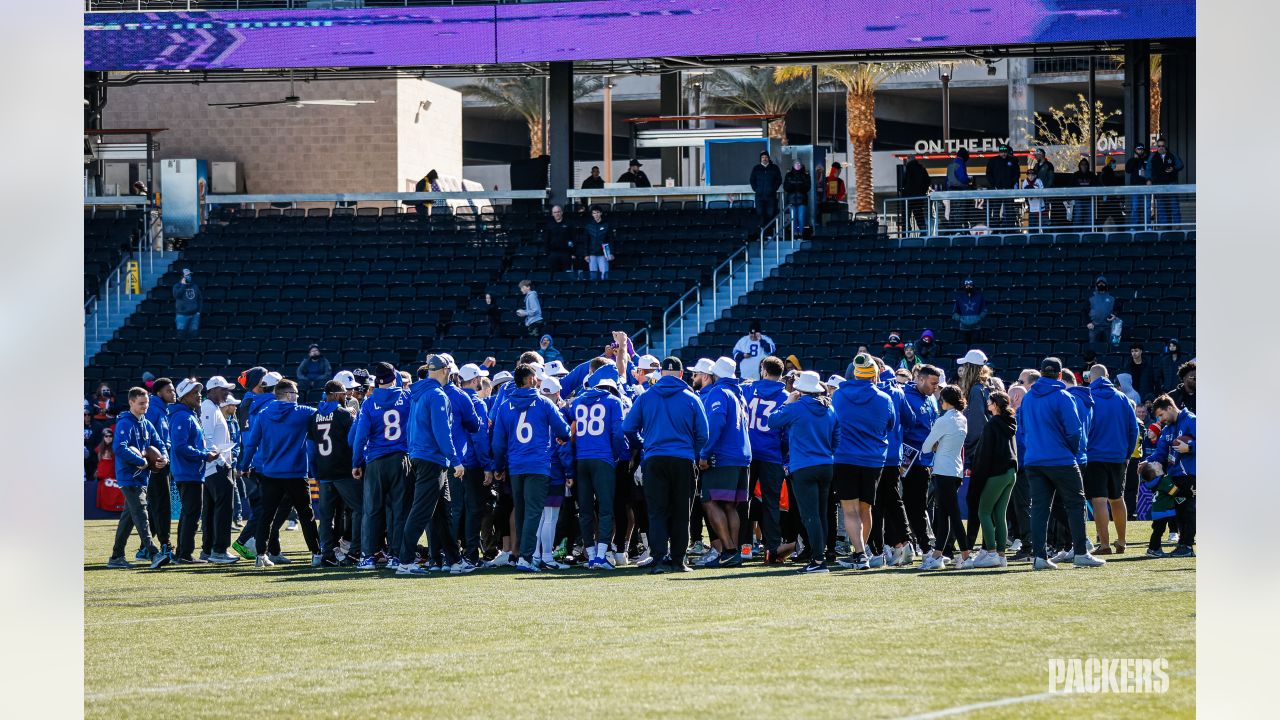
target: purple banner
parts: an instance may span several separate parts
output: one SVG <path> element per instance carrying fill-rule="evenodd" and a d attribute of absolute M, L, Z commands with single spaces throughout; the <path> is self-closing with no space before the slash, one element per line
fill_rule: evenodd
<path fill-rule="evenodd" d="M 670 56 L 710 56 L 1058 43 L 1074 41 L 1179 38 L 1195 36 L 1195 0 L 789 0 L 605 0 L 585 2 L 389 9 L 85 14 L 85 69 L 92 70 L 193 69 L 449 65 L 644 58 Z"/>

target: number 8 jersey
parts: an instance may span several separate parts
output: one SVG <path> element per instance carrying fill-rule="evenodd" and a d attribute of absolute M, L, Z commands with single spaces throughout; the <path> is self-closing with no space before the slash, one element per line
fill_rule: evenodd
<path fill-rule="evenodd" d="M 363 403 L 351 437 L 352 468 L 363 468 L 367 462 L 395 453 L 408 453 L 408 425 L 410 410 L 410 393 L 402 387 L 376 388 Z"/>

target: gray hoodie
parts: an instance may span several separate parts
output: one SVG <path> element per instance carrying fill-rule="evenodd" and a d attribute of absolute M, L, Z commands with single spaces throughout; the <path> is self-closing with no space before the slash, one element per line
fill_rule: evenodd
<path fill-rule="evenodd" d="M 1098 291 L 1095 291 L 1089 298 L 1089 320 L 1096 325 L 1100 325 L 1106 322 L 1108 317 L 1114 312 L 1115 302 L 1115 297 L 1108 292 Z"/>
<path fill-rule="evenodd" d="M 538 296 L 536 291 L 530 290 L 524 297 L 525 322 L 526 326 L 534 324 L 542 321 L 542 312 Z"/>

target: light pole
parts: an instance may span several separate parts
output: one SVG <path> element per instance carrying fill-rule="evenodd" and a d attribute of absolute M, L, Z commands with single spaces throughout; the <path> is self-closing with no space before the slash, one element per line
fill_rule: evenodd
<path fill-rule="evenodd" d="M 938 70 L 942 88 L 942 117 L 944 148 L 948 145 L 951 138 L 950 93 L 950 85 L 953 69 L 950 64 L 943 63 L 939 65 Z M 951 152 L 948 147 L 947 152 Z"/>
<path fill-rule="evenodd" d="M 613 177 L 611 164 L 613 151 L 612 91 L 613 87 L 612 75 L 605 74 L 604 78 L 603 95 L 603 175 L 607 178 Z"/>

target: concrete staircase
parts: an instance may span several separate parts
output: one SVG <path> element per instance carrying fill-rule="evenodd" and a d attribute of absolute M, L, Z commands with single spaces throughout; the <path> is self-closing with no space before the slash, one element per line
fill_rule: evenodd
<path fill-rule="evenodd" d="M 136 310 L 138 306 L 178 257 L 179 253 L 175 251 L 154 251 L 142 256 L 140 271 L 140 294 L 126 294 L 122 278 L 118 283 L 114 277 L 108 281 L 108 286 L 92 311 L 85 315 L 85 347 L 84 362 L 87 367 L 93 357 Z"/>

